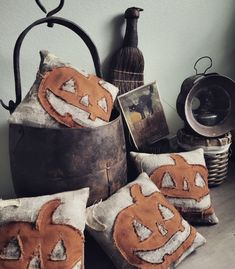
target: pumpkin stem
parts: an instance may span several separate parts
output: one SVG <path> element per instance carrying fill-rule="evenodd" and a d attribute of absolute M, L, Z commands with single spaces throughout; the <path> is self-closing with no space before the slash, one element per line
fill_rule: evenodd
<path fill-rule="evenodd" d="M 144 198 L 141 187 L 139 184 L 135 184 L 131 186 L 130 189 L 130 193 L 133 199 L 133 202 L 136 203 L 138 201 L 142 200 Z"/>
<path fill-rule="evenodd" d="M 186 160 L 181 155 L 175 154 L 171 154 L 170 157 L 175 161 L 175 165 L 180 165 L 178 166 L 182 165 L 185 166 L 185 164 L 187 164 Z"/>
<path fill-rule="evenodd" d="M 39 212 L 36 222 L 36 228 L 37 230 L 41 230 L 42 228 L 43 227 L 51 224 L 52 222 L 52 217 L 56 209 L 61 203 L 62 202 L 58 199 L 53 200 L 49 201 L 42 206 Z"/>

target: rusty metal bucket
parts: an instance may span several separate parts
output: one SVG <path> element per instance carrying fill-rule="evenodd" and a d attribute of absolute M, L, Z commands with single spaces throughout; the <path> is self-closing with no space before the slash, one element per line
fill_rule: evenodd
<path fill-rule="evenodd" d="M 9 129 L 9 138 L 10 160 L 13 183 L 17 196 L 35 196 L 54 193 L 86 187 L 90 187 L 90 196 L 89 203 L 106 198 L 126 183 L 126 155 L 122 124 L 120 116 L 116 114 L 115 119 L 105 126 L 94 128 L 83 128 L 77 129 L 62 128 L 58 129 L 30 127 L 16 124 L 10 124 Z"/>
<path fill-rule="evenodd" d="M 13 183 L 16 195 L 19 197 L 44 195 L 86 187 L 90 187 L 90 192 L 89 205 L 95 202 L 106 198 L 126 183 L 127 177 L 126 151 L 122 120 L 119 112 L 114 110 L 112 114 L 111 121 L 102 127 L 90 128 L 58 128 L 60 129 L 31 127 L 20 124 L 9 124 L 9 140 L 10 160 Z M 1 105 L 12 113 L 16 107 L 21 101 L 21 90 L 19 60 L 20 48 L 23 40 L 27 33 L 35 26 L 40 24 L 47 23 L 51 26 L 54 24 L 59 24 L 68 28 L 77 34 L 86 44 L 91 54 L 95 67 L 97 76 L 102 77 L 99 57 L 95 46 L 90 38 L 79 26 L 72 22 L 58 17 L 50 16 L 34 22 L 23 31 L 16 42 L 14 50 L 14 68 L 16 91 L 16 102 L 10 101 L 8 106 L 1 101 Z"/>

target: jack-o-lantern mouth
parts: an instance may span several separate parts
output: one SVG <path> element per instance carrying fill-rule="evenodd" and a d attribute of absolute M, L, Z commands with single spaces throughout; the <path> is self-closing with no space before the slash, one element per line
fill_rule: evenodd
<path fill-rule="evenodd" d="M 167 196 L 167 198 L 175 207 L 180 208 L 184 208 L 185 206 L 188 208 L 194 209 L 195 211 L 200 210 L 200 211 L 203 210 L 208 209 L 211 205 L 211 203 L 210 194 L 209 194 L 205 196 L 199 201 L 195 200 L 196 199 L 184 198 L 178 198 Z"/>
<path fill-rule="evenodd" d="M 90 113 L 83 110 L 78 107 L 68 103 L 59 97 L 49 89 L 47 89 L 46 93 L 46 97 L 48 101 L 54 110 L 60 115 L 64 117 L 64 116 L 69 115 L 70 118 L 79 125 L 87 126 L 86 125 L 85 123 L 88 118 L 89 120 Z M 93 121 L 93 126 L 100 126 L 102 122 L 102 120 L 96 117 L 96 121 Z M 89 104 L 88 97 L 84 97 L 84 104 L 90 105 Z"/>
<path fill-rule="evenodd" d="M 158 264 L 163 263 L 165 254 L 166 255 L 172 255 L 177 249 L 181 247 L 181 246 L 187 239 L 190 236 L 191 232 L 191 228 L 189 224 L 183 219 L 182 219 L 181 223 L 185 230 L 181 231 L 177 231 L 162 247 L 152 250 L 139 250 L 134 252 L 136 256 L 145 261 L 149 263 Z"/>

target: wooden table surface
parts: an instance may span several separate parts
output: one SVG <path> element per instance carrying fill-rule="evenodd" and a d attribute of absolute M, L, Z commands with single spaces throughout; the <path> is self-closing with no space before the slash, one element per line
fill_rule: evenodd
<path fill-rule="evenodd" d="M 185 259 L 177 268 L 178 269 L 235 269 L 235 163 L 230 163 L 229 168 L 229 176 L 220 186 L 211 188 L 211 195 L 212 201 L 216 214 L 219 219 L 219 224 L 212 226 L 206 226 L 196 227 L 201 234 L 207 239 L 207 243 Z M 86 233 L 85 256 L 85 261 L 86 269 L 92 269 L 96 268 L 103 269 L 115 269 L 114 265 L 95 241 Z"/>

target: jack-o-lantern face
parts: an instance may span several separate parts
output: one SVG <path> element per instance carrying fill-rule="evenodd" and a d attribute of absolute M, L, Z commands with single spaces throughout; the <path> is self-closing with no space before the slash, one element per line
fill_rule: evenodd
<path fill-rule="evenodd" d="M 0 268 L 9 269 L 73 269 L 77 264 L 82 266 L 83 248 L 83 237 L 80 231 L 69 225 L 61 224 L 52 224 L 52 218 L 53 214 L 57 207 L 62 203 L 57 198 L 56 200 L 52 200 L 43 205 L 39 213 L 35 224 L 26 222 L 12 222 L 0 226 Z"/>
<path fill-rule="evenodd" d="M 175 208 L 165 199 L 161 193 L 157 192 L 145 197 L 142 193 L 140 185 L 136 184 L 130 187 L 130 191 L 134 204 L 122 210 L 118 215 L 115 221 L 113 233 L 113 236 L 116 246 L 127 261 L 138 268 L 145 269 L 158 269 L 167 268 L 173 263 L 192 245 L 196 235 L 196 230 L 192 227 L 184 220 L 182 218 Z"/>
<path fill-rule="evenodd" d="M 86 125 L 86 121 L 94 122 L 98 117 L 99 120 L 108 121 L 110 117 L 113 104 L 112 94 L 106 89 L 105 82 L 93 75 L 87 75 L 79 73 L 78 71 L 70 67 L 59 67 L 48 72 L 44 75 L 39 87 L 38 92 L 39 101 L 44 109 L 57 121 L 69 127 L 80 127 Z"/>
<path fill-rule="evenodd" d="M 180 198 L 193 199 L 198 202 L 209 193 L 208 184 L 208 170 L 202 165 L 192 164 L 188 164 L 185 159 L 181 156 L 176 154 L 171 154 L 170 157 L 175 161 L 175 165 L 164 165 L 158 168 L 151 174 L 150 178 L 154 182 L 164 195 L 168 197 L 175 197 Z"/>

